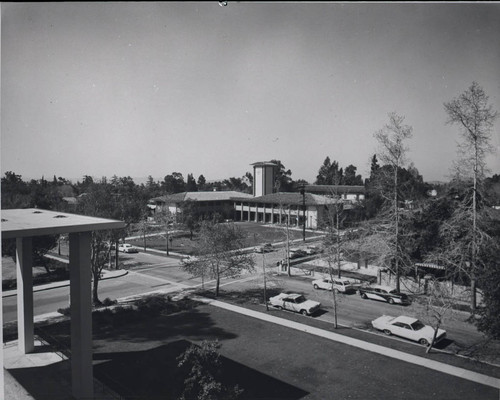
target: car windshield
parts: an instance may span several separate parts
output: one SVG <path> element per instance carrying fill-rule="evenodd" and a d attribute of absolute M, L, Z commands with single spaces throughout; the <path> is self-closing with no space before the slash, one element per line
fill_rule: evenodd
<path fill-rule="evenodd" d="M 411 327 L 416 331 L 421 329 L 425 327 L 425 325 L 420 321 L 419 320 L 415 321 L 415 322 L 411 324 Z"/>
<path fill-rule="evenodd" d="M 297 303 L 301 303 L 306 301 L 306 300 L 304 296 L 300 296 L 296 298 L 295 301 Z"/>

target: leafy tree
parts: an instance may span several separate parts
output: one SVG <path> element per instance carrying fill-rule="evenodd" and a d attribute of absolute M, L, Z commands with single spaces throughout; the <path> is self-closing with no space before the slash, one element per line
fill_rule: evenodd
<path fill-rule="evenodd" d="M 198 188 L 195 180 L 192 174 L 188 174 L 187 179 L 187 181 L 185 187 L 185 191 L 191 192 L 198 191 Z"/>
<path fill-rule="evenodd" d="M 247 171 L 245 174 L 244 178 L 245 178 L 250 189 L 253 185 L 253 174 Z"/>
<path fill-rule="evenodd" d="M 339 169 L 339 165 L 337 161 L 331 162 L 330 158 L 327 156 L 324 161 L 318 172 L 316 180 L 316 184 L 321 185 L 335 185 L 333 184 L 341 185 L 343 182 L 343 174 L 342 169 Z"/>
<path fill-rule="evenodd" d="M 491 142 L 491 132 L 498 114 L 488 103 L 489 99 L 481 86 L 474 81 L 467 90 L 449 102 L 445 103 L 444 107 L 448 117 L 448 123 L 459 126 L 462 140 L 458 147 L 458 157 L 455 167 L 455 180 L 463 182 L 469 188 L 461 206 L 457 210 L 456 215 L 463 220 L 454 219 L 460 224 L 464 219 L 469 221 L 470 234 L 466 236 L 468 241 L 462 244 L 468 248 L 469 252 L 464 263 L 471 277 L 471 306 L 474 311 L 476 307 L 476 276 L 478 272 L 478 254 L 484 238 L 480 231 L 478 224 L 478 211 L 484 207 L 480 202 L 484 188 L 483 184 L 485 176 L 486 155 L 494 151 Z"/>
<path fill-rule="evenodd" d="M 190 232 L 190 240 L 193 240 L 193 234 L 200 226 L 200 220 L 202 217 L 202 213 L 198 204 L 199 203 L 195 200 L 188 199 L 182 202 L 180 207 L 182 218 L 182 222 Z"/>
<path fill-rule="evenodd" d="M 197 183 L 198 189 L 201 190 L 205 190 L 206 188 L 205 189 L 206 182 L 206 178 L 202 175 L 201 174 L 198 178 Z"/>
<path fill-rule="evenodd" d="M 498 238 L 492 247 L 486 250 L 486 254 L 482 255 L 488 260 L 486 263 L 488 267 L 482 270 L 482 273 L 478 275 L 478 285 L 482 288 L 483 294 L 483 306 L 478 309 L 477 316 L 475 321 L 479 331 L 483 332 L 493 339 L 500 340 L 500 262 L 498 258 L 500 251 L 500 246 Z"/>
<path fill-rule="evenodd" d="M 362 186 L 363 184 L 363 180 L 361 175 L 357 175 L 356 173 L 357 169 L 358 168 L 351 164 L 350 165 L 346 167 L 344 174 L 344 180 L 343 184 L 345 185 L 349 185 L 353 186 L 358 185 Z"/>
<path fill-rule="evenodd" d="M 496 174 L 491 177 L 485 179 L 484 185 L 485 189 L 485 201 L 487 205 L 494 206 L 500 206 L 500 174 Z"/>
<path fill-rule="evenodd" d="M 399 196 L 400 182 L 398 181 L 400 168 L 406 163 L 406 154 L 408 150 L 405 144 L 406 140 L 412 137 L 412 127 L 404 124 L 404 117 L 400 116 L 395 113 L 389 113 L 389 122 L 374 135 L 380 147 L 379 156 L 382 162 L 389 166 L 388 171 L 392 175 L 391 180 L 388 180 L 389 176 L 381 176 L 378 172 L 378 181 L 380 185 L 381 193 L 385 198 L 388 205 L 383 214 L 386 222 L 384 225 L 391 227 L 385 233 L 390 250 L 389 254 L 392 258 L 391 267 L 396 276 L 396 287 L 399 292 L 400 288 L 400 264 L 407 256 L 403 254 L 400 242 L 400 227 L 401 229 Z M 390 190 L 386 191 L 388 185 Z M 387 184 L 392 181 L 392 185 Z"/>
<path fill-rule="evenodd" d="M 21 176 L 11 171 L 7 171 L 1 181 L 1 209 L 26 208 L 31 206 L 30 190 L 27 184 L 23 181 Z"/>
<path fill-rule="evenodd" d="M 222 365 L 218 351 L 220 344 L 216 341 L 212 342 L 204 340 L 200 346 L 193 344 L 182 354 L 177 358 L 178 366 L 187 376 L 184 381 L 184 388 L 180 400 L 189 400 L 193 399 L 204 400 L 235 400 L 242 394 L 243 390 L 236 385 L 233 387 L 226 387 L 220 382 L 223 378 Z"/>
<path fill-rule="evenodd" d="M 177 172 L 174 172 L 170 175 L 165 176 L 164 180 L 162 183 L 162 187 L 165 192 L 170 194 L 175 193 L 179 193 L 185 191 L 185 184 L 184 179 L 181 173 Z"/>
<path fill-rule="evenodd" d="M 290 169 L 286 170 L 284 165 L 282 164 L 280 160 L 272 160 L 269 162 L 276 164 L 277 166 L 275 178 L 276 185 L 279 191 L 284 192 L 289 192 L 293 191 L 293 181 L 291 177 L 292 173 Z"/>
<path fill-rule="evenodd" d="M 247 184 L 244 180 L 245 177 L 239 178 L 235 177 L 231 177 L 228 179 L 224 179 L 223 183 L 229 191 L 230 190 L 238 191 L 242 192 L 246 192 L 249 190 L 249 186 Z"/>
<path fill-rule="evenodd" d="M 77 211 L 84 215 L 106 218 L 115 218 L 117 210 L 116 197 L 112 194 L 111 185 L 105 181 L 101 181 L 88 186 L 86 191 L 87 195 L 82 197 L 77 206 Z M 101 304 L 98 295 L 98 284 L 102 271 L 109 261 L 111 247 L 110 242 L 117 242 L 117 236 L 121 233 L 110 231 L 93 231 L 91 238 L 91 267 L 93 279 L 92 286 L 92 299 L 94 304 Z"/>
<path fill-rule="evenodd" d="M 196 260 L 183 263 L 183 268 L 193 276 L 207 276 L 216 280 L 215 294 L 216 298 L 219 294 L 220 281 L 222 277 L 238 277 L 243 270 L 253 271 L 255 262 L 252 254 L 249 254 L 242 251 L 244 244 L 244 234 L 235 224 L 220 224 L 212 220 L 206 220 L 202 222 L 196 247 Z"/>

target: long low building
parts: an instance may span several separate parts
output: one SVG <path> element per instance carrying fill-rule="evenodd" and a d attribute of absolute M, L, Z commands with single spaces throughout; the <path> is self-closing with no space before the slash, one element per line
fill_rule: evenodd
<path fill-rule="evenodd" d="M 329 197 L 307 193 L 303 195 L 300 193 L 273 193 L 261 196 L 249 198 L 245 197 L 233 198 L 234 204 L 234 219 L 237 221 L 249 221 L 276 224 L 288 224 L 292 226 L 303 226 L 305 220 L 307 229 L 317 229 L 328 217 L 329 210 L 336 204 L 338 200 Z"/>
<path fill-rule="evenodd" d="M 163 211 L 168 211 L 172 216 L 176 216 L 182 213 L 182 205 L 189 201 L 195 202 L 197 209 L 201 215 L 209 215 L 214 213 L 218 213 L 228 218 L 232 216 L 233 197 L 244 198 L 252 198 L 252 195 L 235 191 L 197 191 L 195 192 L 183 192 L 154 198 L 149 201 L 148 206 L 155 213 Z"/>

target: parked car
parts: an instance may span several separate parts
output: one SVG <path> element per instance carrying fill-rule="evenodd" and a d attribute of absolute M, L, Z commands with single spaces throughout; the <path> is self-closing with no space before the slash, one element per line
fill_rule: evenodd
<path fill-rule="evenodd" d="M 386 335 L 395 335 L 418 342 L 423 345 L 430 345 L 434 336 L 434 328 L 424 324 L 419 320 L 413 317 L 403 316 L 394 317 L 386 315 L 384 315 L 371 322 L 374 329 L 383 331 Z M 446 331 L 442 329 L 438 329 L 438 330 L 434 344 L 442 340 L 446 337 Z"/>
<path fill-rule="evenodd" d="M 255 252 L 260 253 L 264 253 L 271 252 L 274 250 L 272 244 L 268 243 L 265 244 L 261 246 L 259 246 L 255 248 Z"/>
<path fill-rule="evenodd" d="M 183 263 L 191 263 L 197 261 L 198 259 L 197 257 L 190 255 L 180 258 Z"/>
<path fill-rule="evenodd" d="M 283 309 L 300 313 L 304 315 L 311 315 L 317 311 L 320 307 L 321 303 L 312 300 L 308 300 L 302 295 L 294 293 L 291 294 L 281 293 L 278 295 L 270 298 L 269 301 L 271 305 L 279 309 Z"/>
<path fill-rule="evenodd" d="M 360 296 L 364 299 L 370 299 L 389 302 L 387 303 L 391 304 L 410 304 L 410 299 L 406 294 L 399 292 L 396 289 L 389 286 L 377 285 L 372 285 L 370 286 L 360 287 L 359 292 Z"/>
<path fill-rule="evenodd" d="M 294 259 L 303 257 L 307 255 L 307 254 L 304 250 L 300 249 L 295 249 L 297 250 L 290 250 L 290 259 Z"/>
<path fill-rule="evenodd" d="M 334 290 L 337 292 L 347 293 L 356 291 L 356 285 L 347 278 L 334 278 L 333 280 L 329 278 L 323 278 L 325 279 L 320 279 L 312 281 L 312 286 L 313 284 L 314 289 Z"/>
<path fill-rule="evenodd" d="M 119 244 L 118 249 L 119 251 L 127 253 L 138 253 L 138 250 L 133 246 L 129 244 L 125 243 L 121 244 Z"/>
<path fill-rule="evenodd" d="M 315 245 L 308 245 L 305 251 L 307 255 L 311 255 L 315 254 L 319 252 L 319 247 Z"/>

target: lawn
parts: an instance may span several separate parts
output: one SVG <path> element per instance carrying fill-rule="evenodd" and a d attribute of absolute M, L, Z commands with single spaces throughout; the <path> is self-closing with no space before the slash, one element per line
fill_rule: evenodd
<path fill-rule="evenodd" d="M 110 324 L 94 321 L 93 352 L 95 377 L 110 387 L 124 399 L 150 400 L 155 399 L 177 399 L 183 384 L 182 372 L 177 366 L 177 357 L 191 344 L 199 345 L 204 340 L 219 341 L 222 360 L 220 373 L 226 386 L 237 384 L 244 389 L 241 399 L 347 399 L 383 398 L 387 400 L 436 398 L 445 399 L 469 398 L 486 399 L 498 398 L 498 390 L 397 360 L 389 360 L 383 356 L 242 315 L 215 307 L 198 303 L 191 308 L 169 314 L 161 313 L 137 320 L 129 318 L 127 323 Z M 69 336 L 69 324 L 48 325 L 45 329 L 60 340 L 66 341 Z M 284 317 L 283 312 L 271 310 L 269 314 Z M 302 322 L 303 317 L 293 315 Z M 308 318 L 312 323 L 315 318 Z"/>
<path fill-rule="evenodd" d="M 277 225 L 272 226 L 249 222 L 235 222 L 234 224 L 243 231 L 246 235 L 244 243 L 244 247 L 252 247 L 267 243 L 278 243 L 286 240 L 285 228 Z M 171 234 L 172 239 L 169 243 L 169 251 L 190 255 L 194 254 L 197 237 L 195 233 L 192 241 L 189 232 L 178 231 Z M 146 237 L 146 247 L 166 251 L 166 242 L 165 237 L 157 236 Z M 303 234 L 302 229 L 289 228 L 290 240 L 301 239 Z M 140 247 L 144 247 L 144 239 L 135 239 L 126 241 L 135 246 Z M 306 231 L 306 238 L 309 238 L 320 235 L 310 231 Z"/>

